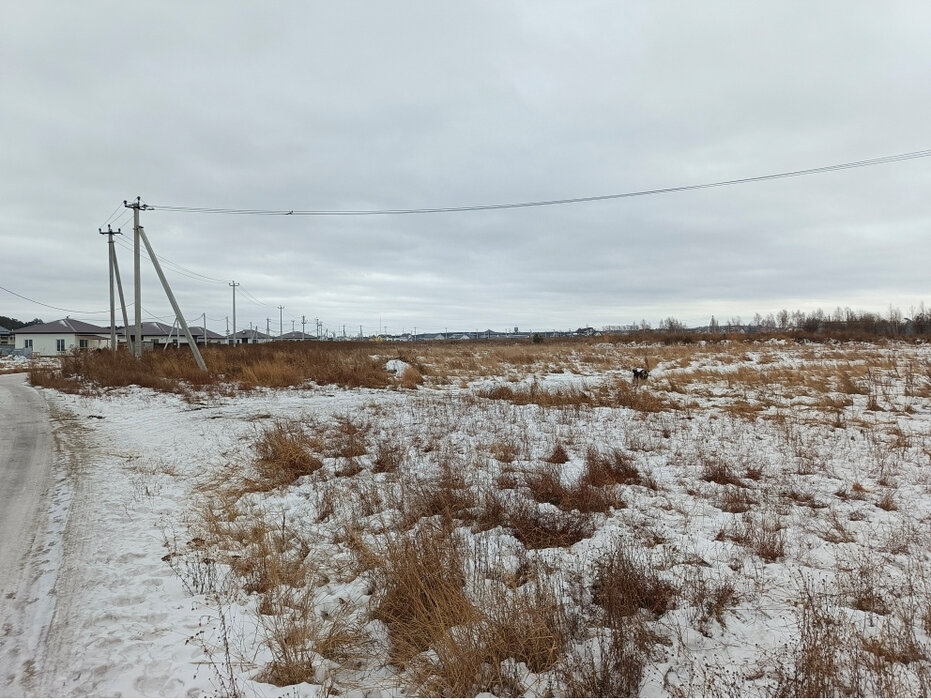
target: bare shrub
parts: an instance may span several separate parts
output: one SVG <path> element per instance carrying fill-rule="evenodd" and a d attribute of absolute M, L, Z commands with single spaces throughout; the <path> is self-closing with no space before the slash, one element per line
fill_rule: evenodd
<path fill-rule="evenodd" d="M 378 444 L 373 462 L 372 469 L 373 473 L 393 473 L 397 472 L 404 462 L 406 451 L 399 443 L 391 441 L 383 441 Z"/>
<path fill-rule="evenodd" d="M 584 539 L 591 537 L 595 529 L 589 515 L 576 512 L 552 512 L 542 513 L 535 505 L 520 501 L 509 510 L 508 523 L 516 538 L 528 549 L 537 549 L 555 547 L 568 547 Z"/>
<path fill-rule="evenodd" d="M 603 609 L 609 621 L 634 615 L 642 609 L 659 616 L 675 606 L 678 592 L 675 586 L 658 576 L 647 558 L 619 540 L 596 560 L 591 589 L 592 601 Z"/>
<path fill-rule="evenodd" d="M 634 464 L 631 456 L 619 449 L 602 452 L 590 446 L 586 453 L 585 468 L 581 478 L 581 482 L 598 488 L 617 484 L 641 484 L 641 475 Z"/>
<path fill-rule="evenodd" d="M 313 473 L 322 467 L 322 461 L 308 450 L 310 439 L 305 427 L 298 421 L 277 420 L 273 426 L 263 431 L 256 445 L 257 460 L 254 465 L 259 474 L 260 481 L 257 485 L 260 490 L 270 490 L 277 487 L 289 485 L 299 478 Z"/>
<path fill-rule="evenodd" d="M 392 538 L 380 558 L 379 565 L 375 572 L 378 597 L 372 615 L 386 625 L 391 643 L 390 658 L 392 662 L 402 665 L 428 648 L 437 640 L 448 634 L 450 628 L 468 623 L 478 618 L 478 613 L 464 593 L 464 554 L 461 542 L 447 529 L 425 522 L 421 526 Z"/>
<path fill-rule="evenodd" d="M 803 597 L 797 610 L 799 633 L 797 640 L 793 642 L 789 660 L 777 668 L 778 683 L 775 694 L 780 697 L 826 697 L 850 695 L 848 685 L 843 676 L 842 662 L 838 655 L 838 651 L 849 647 L 850 640 L 839 620 L 831 612 L 824 596 L 811 590 L 810 585 L 806 583 L 803 592 Z"/>
<path fill-rule="evenodd" d="M 765 561 L 774 562 L 784 557 L 786 541 L 782 523 L 778 516 L 773 513 L 764 512 L 760 514 L 744 513 L 740 522 L 734 529 L 730 535 L 731 539 L 747 548 Z"/>

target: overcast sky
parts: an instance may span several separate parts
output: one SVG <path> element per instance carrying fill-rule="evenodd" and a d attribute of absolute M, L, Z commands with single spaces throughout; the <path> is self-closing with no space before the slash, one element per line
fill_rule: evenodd
<path fill-rule="evenodd" d="M 212 215 L 159 210 L 164 205 L 249 209 L 342 210 L 444 207 L 581 197 L 721 181 L 931 149 L 931 4 L 923 2 L 439 2 L 32 2 L 0 0 L 0 287 L 0 314 L 25 320 L 70 317 L 108 324 L 106 223 L 132 234 L 131 214 L 121 203 L 138 195 L 155 210 L 142 212 L 142 224 L 165 268 L 185 315 L 223 333 L 232 310 L 231 280 L 237 281 L 237 325 L 278 328 L 280 304 L 286 332 L 304 316 L 350 334 L 378 332 L 596 327 L 675 317 L 691 325 L 780 310 L 846 307 L 885 313 L 892 304 L 907 312 L 930 296 L 931 158 L 795 178 L 670 194 L 541 208 L 395 216 L 331 217 Z M 143 261 L 143 318 L 172 322 L 171 309 L 148 262 Z M 124 283 L 131 301 L 131 234 L 117 246 Z"/>

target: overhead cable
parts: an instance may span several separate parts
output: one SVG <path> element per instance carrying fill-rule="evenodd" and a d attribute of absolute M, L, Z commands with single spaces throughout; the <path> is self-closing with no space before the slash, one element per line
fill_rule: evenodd
<path fill-rule="evenodd" d="M 19 298 L 41 306 L 55 310 L 86 315 L 100 315 L 109 313 L 109 310 L 97 311 L 91 311 L 77 310 L 59 307 L 41 302 L 17 293 L 0 285 L 0 289 L 10 294 Z M 127 305 L 131 306 L 132 304 Z"/>
<path fill-rule="evenodd" d="M 438 207 L 358 210 L 307 210 L 215 208 L 173 205 L 148 205 L 148 209 L 191 213 L 274 216 L 356 216 L 429 214 L 514 209 L 577 204 L 723 187 L 756 182 L 776 180 L 905 161 L 931 156 L 931 149 L 905 153 L 812 168 L 706 183 L 642 190 L 611 194 L 533 201 Z"/>

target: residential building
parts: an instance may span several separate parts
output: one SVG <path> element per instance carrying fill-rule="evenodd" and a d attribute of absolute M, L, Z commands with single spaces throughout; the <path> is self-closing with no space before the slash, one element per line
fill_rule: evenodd
<path fill-rule="evenodd" d="M 68 318 L 47 323 L 31 325 L 19 329 L 14 333 L 16 349 L 22 349 L 35 355 L 48 356 L 61 355 L 77 349 L 101 349 L 110 347 L 109 329 Z"/>

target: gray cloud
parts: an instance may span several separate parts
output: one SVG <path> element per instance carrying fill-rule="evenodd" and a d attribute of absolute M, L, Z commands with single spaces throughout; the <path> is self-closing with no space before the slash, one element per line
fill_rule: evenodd
<path fill-rule="evenodd" d="M 448 206 L 593 195 L 746 177 L 927 148 L 931 55 L 924 33 L 931 11 L 924 3 L 673 3 L 559 2 L 91 3 L 7 3 L 0 32 L 0 153 L 0 286 L 54 306 L 97 311 L 107 305 L 106 245 L 96 229 L 122 200 L 140 195 L 150 204 L 283 209 L 355 209 Z M 151 210 L 142 219 L 158 253 L 196 273 L 194 279 L 165 264 L 186 315 L 222 319 L 231 314 L 230 279 L 241 282 L 237 313 L 241 326 L 279 318 L 321 317 L 329 328 L 406 329 L 549 327 L 616 324 L 676 315 L 690 322 L 792 308 L 845 305 L 879 311 L 922 302 L 931 255 L 926 244 L 931 158 L 830 174 L 636 199 L 524 210 L 393 217 L 328 218 L 213 216 Z M 0 314 L 28 318 L 60 315 L 0 291 Z M 152 271 L 143 273 L 144 307 L 153 316 L 171 315 Z M 128 284 L 132 259 L 121 245 L 121 267 Z M 130 230 L 125 212 L 110 221 Z"/>

